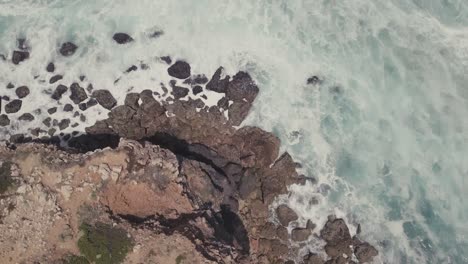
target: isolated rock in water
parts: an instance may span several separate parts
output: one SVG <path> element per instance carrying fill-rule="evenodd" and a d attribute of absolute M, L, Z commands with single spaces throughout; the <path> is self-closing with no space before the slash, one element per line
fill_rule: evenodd
<path fill-rule="evenodd" d="M 0 117 L 0 126 L 4 127 L 5 126 L 9 125 L 10 124 L 10 120 L 7 115 L 3 114 L 1 114 Z"/>
<path fill-rule="evenodd" d="M 78 47 L 74 43 L 70 42 L 65 42 L 67 43 L 63 43 L 59 51 L 61 55 L 68 57 L 68 56 L 72 56 L 76 51 Z"/>
<path fill-rule="evenodd" d="M 70 99 L 76 104 L 78 104 L 87 99 L 88 97 L 84 88 L 80 87 L 78 83 L 74 83 L 70 86 L 71 96 L 70 94 Z"/>
<path fill-rule="evenodd" d="M 47 72 L 51 73 L 55 71 L 55 67 L 54 63 L 50 62 L 47 66 L 46 68 Z"/>
<path fill-rule="evenodd" d="M 27 42 L 28 41 L 24 38 L 19 38 L 18 40 L 17 38 L 18 46 L 17 45 L 18 49 L 23 50 L 28 50 L 29 48 Z"/>
<path fill-rule="evenodd" d="M 93 91 L 92 95 L 97 101 L 101 106 L 109 110 L 113 108 L 117 103 L 117 102 L 111 93 L 107 90 L 103 90 L 105 89 L 101 90 L 97 90 Z"/>
<path fill-rule="evenodd" d="M 114 41 L 115 41 L 119 44 L 125 44 L 133 41 L 133 38 L 129 35 L 125 33 L 115 33 L 113 36 Z"/>
<path fill-rule="evenodd" d="M 57 110 L 57 107 L 51 107 L 53 108 L 50 108 L 46 111 L 50 114 L 54 114 Z"/>
<path fill-rule="evenodd" d="M 197 85 L 196 87 L 195 85 L 192 89 L 193 94 L 196 95 L 202 92 L 203 92 L 203 88 L 201 86 Z"/>
<path fill-rule="evenodd" d="M 74 111 L 73 110 L 73 106 L 70 104 L 66 104 L 63 109 L 63 111 L 68 112 Z"/>
<path fill-rule="evenodd" d="M 21 109 L 22 105 L 22 101 L 18 99 L 14 99 L 16 100 L 13 100 L 7 104 L 5 106 L 5 112 L 8 113 L 15 113 L 19 111 Z"/>
<path fill-rule="evenodd" d="M 29 96 L 30 91 L 28 87 L 26 86 L 20 86 L 22 87 L 18 87 L 15 92 L 16 94 L 19 98 L 23 98 L 27 96 L 28 94 Z"/>
<path fill-rule="evenodd" d="M 176 61 L 175 63 L 168 68 L 168 74 L 173 77 L 180 79 L 185 79 L 191 76 L 191 68 L 189 64 L 187 62 L 183 61 Z"/>
<path fill-rule="evenodd" d="M 33 115 L 29 113 L 26 113 L 22 114 L 19 118 L 19 120 L 26 121 L 31 121 L 35 119 Z"/>
<path fill-rule="evenodd" d="M 13 89 L 15 87 L 12 83 L 8 83 L 6 86 L 7 89 Z"/>
<path fill-rule="evenodd" d="M 297 220 L 298 218 L 297 214 L 290 208 L 288 206 L 284 205 L 280 205 L 276 210 L 277 216 L 280 223 L 284 226 L 288 226 L 290 222 Z"/>
<path fill-rule="evenodd" d="M 69 88 L 63 85 L 58 85 L 53 93 L 51 97 L 55 100 L 60 100 L 63 94 L 67 92 L 68 89 Z"/>
<path fill-rule="evenodd" d="M 155 31 L 148 36 L 151 38 L 157 38 L 163 35 L 165 33 L 161 30 L 157 30 Z"/>
<path fill-rule="evenodd" d="M 63 77 L 62 75 L 54 75 L 54 76 L 50 78 L 49 83 L 52 84 L 64 78 Z"/>
<path fill-rule="evenodd" d="M 313 77 L 309 77 L 307 80 L 307 84 L 314 85 L 319 84 L 323 81 L 317 76 L 311 76 Z"/>
<path fill-rule="evenodd" d="M 211 79 L 206 85 L 206 89 L 220 93 L 225 93 L 227 89 L 228 84 L 230 80 L 230 76 L 226 75 L 223 79 L 221 79 L 221 75 L 223 74 L 224 69 L 221 67 L 219 67 L 214 74 Z"/>
<path fill-rule="evenodd" d="M 172 60 L 170 56 L 164 56 L 160 57 L 160 59 L 168 64 L 171 64 L 172 62 Z"/>
<path fill-rule="evenodd" d="M 25 51 L 14 51 L 12 57 L 12 62 L 17 65 L 21 62 L 28 59 L 30 55 L 29 52 Z"/>
<path fill-rule="evenodd" d="M 58 125 L 60 130 L 64 130 L 65 129 L 69 126 L 70 122 L 70 120 L 68 119 L 62 119 L 59 123 Z"/>
<path fill-rule="evenodd" d="M 233 78 L 233 79 L 228 85 L 226 91 L 226 95 L 230 100 L 237 101 L 244 101 L 244 98 L 247 102 L 251 103 L 254 101 L 259 92 L 259 89 L 252 79 L 248 73 L 240 71 Z"/>
<path fill-rule="evenodd" d="M 179 99 L 184 97 L 189 94 L 189 89 L 184 87 L 174 86 L 171 88 L 173 89 L 172 94 L 172 96 L 173 94 L 175 99 Z"/>

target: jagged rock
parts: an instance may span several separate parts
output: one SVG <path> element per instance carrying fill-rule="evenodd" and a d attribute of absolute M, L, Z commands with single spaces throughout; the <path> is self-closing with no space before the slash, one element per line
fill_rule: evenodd
<path fill-rule="evenodd" d="M 70 86 L 71 96 L 70 94 L 70 99 L 76 104 L 78 104 L 87 99 L 88 97 L 84 88 L 80 87 L 78 83 L 74 83 Z"/>
<path fill-rule="evenodd" d="M 60 130 L 64 130 L 65 129 L 70 125 L 70 120 L 68 119 L 62 119 L 58 124 Z"/>
<path fill-rule="evenodd" d="M 15 113 L 19 111 L 21 109 L 22 105 L 22 101 L 18 99 L 15 99 L 5 105 L 5 112 L 8 113 Z"/>
<path fill-rule="evenodd" d="M 21 115 L 18 119 L 22 121 L 27 121 L 29 122 L 34 120 L 35 119 L 33 115 L 29 113 L 25 113 Z"/>
<path fill-rule="evenodd" d="M 74 43 L 70 42 L 66 42 L 62 44 L 60 49 L 59 51 L 61 55 L 66 56 L 66 57 L 71 56 L 75 53 L 78 48 Z"/>
<path fill-rule="evenodd" d="M 0 117 L 0 126 L 5 127 L 3 126 L 8 126 L 10 124 L 10 120 L 7 115 L 3 114 L 1 114 Z"/>
<path fill-rule="evenodd" d="M 191 72 L 191 68 L 189 64 L 187 62 L 179 60 L 169 67 L 167 71 L 170 76 L 180 79 L 185 79 L 189 77 L 190 77 Z"/>
<path fill-rule="evenodd" d="M 52 73 L 55 71 L 55 67 L 54 63 L 51 62 L 47 65 L 46 70 L 47 72 Z"/>
<path fill-rule="evenodd" d="M 173 94 L 175 99 L 179 99 L 184 97 L 188 95 L 189 91 L 189 89 L 184 87 L 174 86 L 172 88 L 172 96 Z"/>
<path fill-rule="evenodd" d="M 29 96 L 30 91 L 28 87 L 26 86 L 22 86 L 18 87 L 15 91 L 16 95 L 20 98 L 23 98 L 27 96 L 28 94 Z"/>
<path fill-rule="evenodd" d="M 252 104 L 258 94 L 259 90 L 255 83 L 253 81 L 248 73 L 243 72 L 239 72 L 234 76 L 232 81 L 228 83 L 226 90 L 226 96 L 228 100 L 233 101 L 233 103 L 230 107 L 228 113 L 230 122 L 234 125 L 240 125 L 243 120 L 245 119 L 248 114 Z"/>
<path fill-rule="evenodd" d="M 290 222 L 295 221 L 299 218 L 298 217 L 297 215 L 292 209 L 285 205 L 281 205 L 277 207 L 276 211 L 279 222 L 284 226 L 288 226 Z"/>
<path fill-rule="evenodd" d="M 119 44 L 126 44 L 131 42 L 134 41 L 132 37 L 126 33 L 115 33 L 113 36 L 114 41 L 118 43 Z"/>
<path fill-rule="evenodd" d="M 221 75 L 223 74 L 224 69 L 221 67 L 216 70 L 216 71 L 209 82 L 207 83 L 206 88 L 206 89 L 220 93 L 225 93 L 227 89 L 228 84 L 230 80 L 230 76 L 226 75 L 223 79 L 221 79 Z"/>
<path fill-rule="evenodd" d="M 42 123 L 48 127 L 52 126 L 51 125 L 51 121 L 53 120 L 49 117 L 48 117 L 44 119 Z"/>
<path fill-rule="evenodd" d="M 62 75 L 54 75 L 54 76 L 50 78 L 49 83 L 52 84 L 53 84 L 58 81 L 64 78 L 63 77 Z"/>
<path fill-rule="evenodd" d="M 93 91 L 92 95 L 97 101 L 101 106 L 109 110 L 113 108 L 117 103 L 117 102 L 111 93 L 107 90 L 96 90 L 94 91 Z"/>
<path fill-rule="evenodd" d="M 137 71 L 138 67 L 137 69 L 137 66 L 133 65 L 132 66 L 128 68 L 125 72 L 125 73 L 129 73 L 133 71 Z"/>
<path fill-rule="evenodd" d="M 323 81 L 317 76 L 312 76 L 307 79 L 307 84 L 312 85 L 320 84 Z"/>
<path fill-rule="evenodd" d="M 368 243 L 366 242 L 365 242 L 358 244 L 355 248 L 355 249 L 354 253 L 357 258 L 359 261 L 359 263 L 367 263 L 372 261 L 374 257 L 378 255 L 378 251 L 372 246 Z"/>
<path fill-rule="evenodd" d="M 203 88 L 201 86 L 197 85 L 193 87 L 192 90 L 193 94 L 196 95 L 202 92 L 203 92 Z"/>
<path fill-rule="evenodd" d="M 61 96 L 68 91 L 68 87 L 60 84 L 60 85 L 57 86 L 51 97 L 55 100 L 59 100 L 63 97 Z"/>
<path fill-rule="evenodd" d="M 320 233 L 321 237 L 328 243 L 333 245 L 338 243 L 341 241 L 351 241 L 351 236 L 349 232 L 349 230 L 344 220 L 342 219 L 333 219 L 333 217 L 329 217 L 331 218 L 329 219 Z"/>
<path fill-rule="evenodd" d="M 170 65 L 172 62 L 172 60 L 170 56 L 163 56 L 161 57 L 160 58 L 160 59 Z"/>
<path fill-rule="evenodd" d="M 25 51 L 14 51 L 12 57 L 12 62 L 17 65 L 21 62 L 28 59 L 30 55 L 29 52 Z"/>

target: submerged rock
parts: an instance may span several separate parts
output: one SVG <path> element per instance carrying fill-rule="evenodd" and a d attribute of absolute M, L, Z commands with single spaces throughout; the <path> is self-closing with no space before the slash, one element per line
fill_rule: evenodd
<path fill-rule="evenodd" d="M 30 54 L 29 52 L 25 51 L 14 51 L 12 57 L 12 62 L 17 65 L 21 62 L 27 60 L 29 58 Z"/>
<path fill-rule="evenodd" d="M 74 43 L 70 42 L 66 42 L 62 44 L 59 50 L 60 54 L 67 57 L 71 56 L 75 53 L 78 48 Z"/>
<path fill-rule="evenodd" d="M 10 120 L 7 115 L 3 114 L 1 114 L 0 117 L 0 126 L 5 127 L 3 126 L 8 126 L 10 124 Z"/>
<path fill-rule="evenodd" d="M 16 94 L 20 99 L 26 97 L 28 94 L 29 96 L 30 91 L 28 87 L 26 86 L 20 86 L 22 87 L 18 87 L 15 92 Z"/>
<path fill-rule="evenodd" d="M 169 75 L 176 78 L 181 79 L 185 79 L 191 76 L 191 68 L 189 64 L 187 62 L 178 60 L 180 61 L 177 61 L 167 69 Z"/>
<path fill-rule="evenodd" d="M 35 119 L 33 115 L 29 113 L 25 113 L 21 115 L 18 119 L 22 121 L 33 121 Z"/>
<path fill-rule="evenodd" d="M 115 33 L 113 36 L 114 41 L 118 43 L 119 44 L 126 44 L 131 42 L 134 41 L 132 37 L 126 33 Z"/>
<path fill-rule="evenodd" d="M 68 87 L 60 84 L 61 85 L 58 85 L 52 95 L 51 94 L 52 99 L 56 100 L 60 100 L 62 97 L 62 95 L 68 91 Z"/>

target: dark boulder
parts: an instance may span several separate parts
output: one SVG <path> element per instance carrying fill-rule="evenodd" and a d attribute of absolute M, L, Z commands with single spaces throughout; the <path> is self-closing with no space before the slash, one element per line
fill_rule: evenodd
<path fill-rule="evenodd" d="M 58 124 L 60 130 L 64 130 L 65 129 L 70 125 L 70 120 L 68 119 L 62 119 Z"/>
<path fill-rule="evenodd" d="M 378 255 L 378 251 L 372 246 L 368 243 L 366 242 L 356 245 L 354 253 L 355 255 L 359 261 L 359 263 L 365 263 L 370 262 L 372 261 L 374 257 Z"/>
<path fill-rule="evenodd" d="M 7 84 L 6 87 L 8 89 L 13 89 L 15 87 L 11 82 Z"/>
<path fill-rule="evenodd" d="M 54 76 L 50 78 L 49 83 L 52 84 L 64 78 L 63 77 L 62 75 L 54 75 Z"/>
<path fill-rule="evenodd" d="M 30 91 L 28 87 L 26 86 L 20 86 L 22 87 L 18 87 L 15 92 L 16 94 L 19 98 L 23 98 L 27 96 L 28 94 L 29 96 Z"/>
<path fill-rule="evenodd" d="M 69 88 L 61 84 L 57 86 L 51 97 L 55 100 L 59 100 L 61 99 L 63 94 L 67 92 L 68 89 Z"/>
<path fill-rule="evenodd" d="M 108 90 L 96 90 L 92 92 L 92 97 L 94 97 L 101 106 L 109 110 L 113 108 L 117 103 L 116 99 L 113 96 Z"/>
<path fill-rule="evenodd" d="M 284 205 L 281 205 L 277 207 L 276 211 L 279 222 L 284 226 L 288 226 L 290 222 L 297 220 L 298 218 L 297 214 L 290 208 L 288 206 Z"/>
<path fill-rule="evenodd" d="M 134 65 L 132 65 L 132 66 L 128 68 L 125 72 L 125 73 L 129 73 L 133 71 L 137 71 L 138 69 L 138 67 Z"/>
<path fill-rule="evenodd" d="M 174 86 L 172 88 L 172 95 L 173 95 L 175 99 L 179 99 L 184 97 L 188 95 L 189 91 L 189 89 L 184 87 Z"/>
<path fill-rule="evenodd" d="M 310 85 L 316 85 L 321 83 L 323 81 L 317 76 L 311 76 L 313 77 L 309 77 L 307 80 L 307 84 Z"/>
<path fill-rule="evenodd" d="M 7 115 L 3 114 L 1 114 L 0 117 L 0 126 L 4 127 L 5 126 L 9 125 L 10 124 L 10 120 Z"/>
<path fill-rule="evenodd" d="M 7 104 L 5 106 L 5 112 L 8 113 L 15 113 L 19 111 L 21 109 L 22 105 L 22 101 L 18 99 L 14 99 L 16 100 L 13 100 Z"/>
<path fill-rule="evenodd" d="M 25 113 L 21 115 L 18 119 L 22 121 L 27 121 L 29 122 L 34 120 L 35 119 L 33 115 L 29 113 Z"/>
<path fill-rule="evenodd" d="M 23 50 L 28 50 L 29 48 L 27 41 L 25 38 L 19 38 L 18 40 L 17 38 L 17 42 L 18 46 L 17 44 L 18 49 Z"/>
<path fill-rule="evenodd" d="M 344 220 L 342 219 L 334 219 L 333 217 L 329 217 L 329 219 L 320 233 L 321 236 L 327 243 L 332 244 L 337 244 L 341 242 L 342 241 L 349 241 L 351 240 L 351 236 L 348 228 Z"/>
<path fill-rule="evenodd" d="M 176 61 L 174 64 L 169 67 L 167 71 L 170 76 L 180 79 L 185 79 L 191 76 L 191 68 L 189 64 L 187 62 L 183 61 Z"/>
<path fill-rule="evenodd" d="M 54 63 L 51 62 L 47 65 L 46 70 L 47 72 L 52 73 L 55 71 L 55 67 Z"/>
<path fill-rule="evenodd" d="M 234 76 L 232 81 L 228 85 L 226 91 L 226 95 L 230 100 L 237 101 L 244 101 L 244 98 L 248 103 L 252 103 L 255 99 L 259 92 L 259 89 L 252 79 L 248 73 L 241 71 Z"/>
<path fill-rule="evenodd" d="M 114 41 L 118 43 L 119 44 L 126 44 L 131 42 L 135 40 L 129 35 L 125 33 L 115 33 L 113 36 Z"/>
<path fill-rule="evenodd" d="M 228 84 L 230 80 L 230 76 L 226 75 L 223 79 L 221 79 L 221 75 L 223 74 L 224 69 L 221 67 L 219 67 L 214 74 L 209 82 L 207 83 L 206 88 L 208 90 L 214 91 L 220 93 L 225 93 L 227 89 Z"/>
<path fill-rule="evenodd" d="M 51 121 L 53 120 L 49 117 L 46 117 L 48 118 L 44 119 L 42 123 L 48 127 L 52 126 L 51 125 Z"/>
<path fill-rule="evenodd" d="M 292 230 L 291 237 L 293 241 L 300 242 L 307 240 L 310 235 L 312 230 L 305 228 L 296 228 Z"/>
<path fill-rule="evenodd" d="M 50 114 L 54 114 L 57 110 L 57 107 L 51 107 L 53 108 L 50 108 L 46 111 Z"/>
<path fill-rule="evenodd" d="M 12 57 L 12 62 L 17 65 L 21 62 L 28 59 L 30 55 L 30 53 L 26 51 L 14 51 Z"/>
<path fill-rule="evenodd" d="M 84 88 L 80 87 L 81 86 L 77 83 L 73 83 L 70 87 L 71 95 L 70 94 L 70 99 L 76 104 L 78 104 L 87 99 L 88 97 Z"/>
<path fill-rule="evenodd" d="M 197 85 L 196 87 L 195 85 L 192 89 L 193 94 L 196 95 L 202 92 L 203 92 L 203 88 L 201 86 Z"/>
<path fill-rule="evenodd" d="M 60 49 L 59 52 L 64 56 L 69 57 L 67 56 L 72 56 L 76 51 L 78 47 L 74 43 L 70 42 L 67 42 L 62 44 Z"/>
<path fill-rule="evenodd" d="M 66 104 L 63 109 L 63 111 L 68 112 L 69 112 L 73 111 L 74 107 L 70 104 Z"/>

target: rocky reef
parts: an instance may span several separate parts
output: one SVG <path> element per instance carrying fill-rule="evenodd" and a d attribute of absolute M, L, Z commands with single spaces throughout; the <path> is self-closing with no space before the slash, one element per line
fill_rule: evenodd
<path fill-rule="evenodd" d="M 20 135 L 13 136 L 0 146 L 0 258 L 8 263 L 274 263 L 369 263 L 378 253 L 374 247 L 351 234 L 344 220 L 330 215 L 326 225 L 318 227 L 313 222 L 302 219 L 292 208 L 276 202 L 279 195 L 287 194 L 290 184 L 303 184 L 311 179 L 296 173 L 297 164 L 288 153 L 280 153 L 280 140 L 273 134 L 253 126 L 240 126 L 248 114 L 260 90 L 247 72 L 239 72 L 232 77 L 223 74 L 223 68 L 219 68 L 210 80 L 203 75 L 193 75 L 189 63 L 179 60 L 173 63 L 170 57 L 165 57 L 168 75 L 183 82 L 189 88 L 179 86 L 175 80 L 169 85 L 170 100 L 160 100 L 151 89 L 127 94 L 124 103 L 119 105 L 109 90 L 85 90 L 76 82 L 69 87 L 59 84 L 50 96 L 57 101 L 66 93 L 70 93 L 69 98 L 82 111 L 97 104 L 110 111 L 107 118 L 87 127 L 85 134 L 61 135 L 67 142 L 67 148 L 60 147 L 60 139 L 52 136 L 33 139 Z M 195 95 L 206 89 L 222 95 L 216 105 L 206 106 L 203 100 L 186 97 L 190 92 Z M 116 33 L 113 38 L 119 45 L 129 44 L 135 39 L 124 33 Z M 68 42 L 61 46 L 60 53 L 64 56 L 72 56 L 78 47 Z M 5 113 L 13 113 L 21 108 L 21 99 L 16 99 L 5 105 Z M 28 59 L 28 53 L 14 53 L 12 61 L 16 64 Z M 16 93 L 19 98 L 26 98 L 29 93 L 29 87 L 18 87 Z M 322 251 L 312 252 L 306 246 L 312 242 L 322 246 Z M 10 123 L 6 114 L 0 120 L 6 128 Z M 51 85 L 62 78 L 57 75 L 50 79 Z M 73 111 L 74 105 L 64 105 L 64 111 Z M 70 122 L 57 122 L 56 126 L 68 127 Z M 54 73 L 55 65 L 49 64 L 46 71 Z M 43 123 L 49 127 L 52 122 L 50 118 Z M 47 111 L 53 113 L 58 109 L 53 107 Z M 127 73 L 137 69 L 130 67 Z"/>

